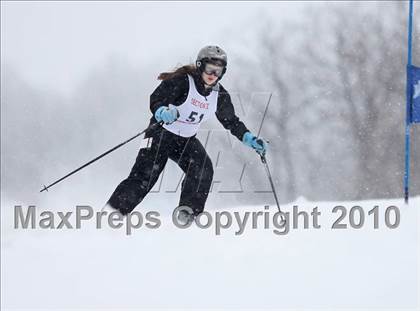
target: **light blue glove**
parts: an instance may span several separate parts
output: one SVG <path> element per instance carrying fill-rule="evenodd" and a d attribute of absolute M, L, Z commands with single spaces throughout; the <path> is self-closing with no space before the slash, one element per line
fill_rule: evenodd
<path fill-rule="evenodd" d="M 166 124 L 170 124 L 176 121 L 179 117 L 179 113 L 176 107 L 172 106 L 172 107 L 163 106 L 159 108 L 158 108 L 155 113 L 154 115 L 156 120 L 159 122 L 163 121 Z"/>
<path fill-rule="evenodd" d="M 257 153 L 264 156 L 267 150 L 267 143 L 262 139 L 255 136 L 250 132 L 246 132 L 243 136 L 242 141 L 244 144 L 254 149 Z"/>

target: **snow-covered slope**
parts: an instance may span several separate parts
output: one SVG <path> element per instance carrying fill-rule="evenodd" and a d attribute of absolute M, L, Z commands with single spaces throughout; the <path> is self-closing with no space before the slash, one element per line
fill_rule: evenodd
<path fill-rule="evenodd" d="M 160 215 L 161 226 L 153 230 L 142 226 L 127 237 L 124 230 L 94 230 L 92 223 L 79 230 L 53 230 L 43 229 L 31 230 L 13 229 L 12 213 L 2 213 L 2 307 L 6 310 L 24 309 L 57 310 L 67 308 L 100 309 L 145 308 L 176 308 L 180 309 L 215 308 L 229 309 L 294 308 L 390 308 L 394 309 L 415 308 L 418 303 L 419 281 L 419 237 L 418 233 L 420 198 L 414 198 L 408 207 L 401 200 L 349 202 L 309 202 L 302 199 L 283 208 L 292 213 L 294 205 L 309 212 L 316 206 L 320 212 L 319 221 L 321 228 L 303 229 L 302 215 L 297 228 L 284 235 L 275 235 L 272 220 L 275 207 L 270 207 L 269 228 L 265 230 L 262 217 L 257 224 L 258 229 L 252 229 L 249 222 L 242 235 L 234 235 L 238 228 L 234 220 L 231 228 L 216 236 L 214 224 L 208 229 L 191 228 L 183 230 L 175 228 L 168 215 Z M 353 205 L 361 206 L 365 213 L 365 225 L 360 229 L 330 229 L 338 214 L 331 212 L 335 205 L 343 205 L 349 210 Z M 401 213 L 400 226 L 390 230 L 384 223 L 386 207 L 396 205 Z M 243 215 L 247 211 L 264 211 L 263 206 L 247 206 L 222 210 Z M 368 213 L 375 205 L 379 206 L 379 229 L 374 229 L 374 218 Z M 223 208 L 209 210 L 214 218 Z M 348 214 L 342 223 L 349 223 Z M 147 207 L 139 211 L 147 213 Z"/>

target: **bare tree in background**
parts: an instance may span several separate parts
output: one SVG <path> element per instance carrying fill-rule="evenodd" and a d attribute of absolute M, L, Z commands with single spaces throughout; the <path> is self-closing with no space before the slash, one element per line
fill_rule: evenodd
<path fill-rule="evenodd" d="M 265 121 L 262 127 L 261 136 L 270 140 L 268 159 L 275 177 L 275 184 L 282 203 L 293 201 L 298 196 L 298 184 L 296 167 L 298 163 L 296 159 L 300 149 L 300 144 L 295 143 L 293 131 L 293 124 L 297 116 L 298 104 L 293 97 L 295 84 L 291 83 L 294 67 L 289 52 L 293 53 L 285 42 L 293 42 L 294 38 L 287 36 L 286 25 L 278 32 L 267 32 L 266 29 L 274 29 L 273 23 L 268 19 L 261 27 L 255 42 L 258 46 L 257 54 L 244 58 L 240 61 L 242 74 L 248 67 L 252 72 L 244 74 L 252 79 L 237 79 L 237 89 L 242 90 L 241 97 L 248 97 L 247 101 L 251 103 L 257 111 L 252 114 L 247 114 L 246 118 L 252 120 L 246 124 L 259 124 L 266 108 L 268 97 L 272 94 Z M 261 184 L 266 178 L 263 169 L 252 171 L 255 184 Z M 252 97 L 255 92 L 261 92 L 267 94 L 267 99 L 256 99 Z"/>
<path fill-rule="evenodd" d="M 403 153 L 405 109 L 405 81 L 407 9 L 405 3 L 393 2 L 389 3 L 377 3 L 374 7 L 361 4 L 341 5 L 332 7 L 328 16 L 317 14 L 310 15 L 316 20 L 311 23 L 318 26 L 321 22 L 315 19 L 324 18 L 329 21 L 332 31 L 329 49 L 334 52 L 333 58 L 322 59 L 324 54 L 313 40 L 306 41 L 305 54 L 311 61 L 308 66 L 314 65 L 314 59 L 318 64 L 318 69 L 313 71 L 319 73 L 322 67 L 326 68 L 334 78 L 329 80 L 320 90 L 328 88 L 334 100 L 334 107 L 347 130 L 347 139 L 353 144 L 349 151 L 354 154 L 356 162 L 353 179 L 354 199 L 401 196 L 402 191 Z M 417 135 L 415 143 L 420 142 Z"/>
<path fill-rule="evenodd" d="M 405 3 L 388 2 L 384 3 L 348 3 L 311 5 L 305 15 L 305 19 L 293 25 L 285 25 L 280 29 L 266 27 L 258 33 L 258 48 L 262 57 L 258 67 L 263 68 L 264 81 L 273 87 L 278 96 L 277 109 L 271 109 L 272 118 L 267 120 L 272 135 L 278 133 L 280 149 L 274 151 L 273 156 L 276 160 L 276 172 L 284 182 L 279 185 L 283 198 L 293 199 L 297 195 L 303 195 L 312 199 L 359 199 L 402 196 L 403 153 L 405 112 L 405 82 L 407 7 Z M 420 135 L 413 135 L 413 170 L 420 165 L 420 155 L 414 151 L 420 143 Z M 420 193 L 420 176 L 412 176 L 412 194 Z M 414 47 L 414 61 L 418 58 L 420 47 L 418 38 Z"/>
<path fill-rule="evenodd" d="M 262 59 L 271 58 L 275 64 L 263 61 L 262 66 L 268 77 L 272 82 L 272 86 L 274 91 L 277 96 L 273 99 L 275 108 L 270 110 L 275 126 L 271 126 L 271 133 L 274 129 L 273 138 L 277 134 L 281 141 L 280 147 L 281 152 L 277 152 L 277 161 L 281 164 L 284 175 L 281 180 L 288 181 L 284 183 L 285 187 L 286 200 L 295 200 L 297 192 L 296 186 L 296 177 L 295 162 L 293 158 L 292 146 L 293 142 L 290 141 L 291 133 L 289 123 L 293 121 L 293 112 L 294 108 L 290 98 L 290 92 L 288 86 L 287 73 L 287 68 L 279 64 L 283 58 L 285 58 L 286 53 L 283 49 L 284 45 L 279 45 L 278 42 L 282 42 L 283 38 L 277 38 L 273 40 L 266 36 L 261 36 L 261 44 L 265 47 Z"/>

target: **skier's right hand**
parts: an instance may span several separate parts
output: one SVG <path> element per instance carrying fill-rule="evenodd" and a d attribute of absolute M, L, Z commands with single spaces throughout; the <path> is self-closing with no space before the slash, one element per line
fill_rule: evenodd
<path fill-rule="evenodd" d="M 174 106 L 169 107 L 165 106 L 161 106 L 163 107 L 158 108 L 155 113 L 154 115 L 156 120 L 159 122 L 163 121 L 166 124 L 170 124 L 176 121 L 179 117 L 179 113 L 176 107 Z"/>

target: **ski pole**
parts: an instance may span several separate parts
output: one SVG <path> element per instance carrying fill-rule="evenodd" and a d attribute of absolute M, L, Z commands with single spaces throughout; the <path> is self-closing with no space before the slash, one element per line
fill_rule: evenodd
<path fill-rule="evenodd" d="M 59 179 L 47 186 L 44 185 L 44 188 L 40 190 L 40 192 L 47 191 L 51 187 L 60 182 L 79 171 L 105 156 L 110 153 L 121 147 L 139 136 L 145 133 L 146 131 L 151 130 L 155 128 L 163 122 L 158 122 L 160 123 L 156 123 L 152 124 L 142 131 L 133 136 L 125 141 L 112 148 L 83 165 L 76 169 Z"/>
<path fill-rule="evenodd" d="M 271 173 L 266 159 L 265 154 L 261 154 L 257 152 L 260 156 L 261 160 L 264 165 L 269 181 L 275 200 L 277 207 L 278 210 L 281 215 L 282 222 L 286 221 L 285 220 L 283 212 L 281 210 L 277 194 L 275 188 Z M 257 138 L 260 135 L 265 118 L 268 111 L 268 108 L 270 104 L 272 96 L 271 92 L 263 115 L 263 117 L 258 131 Z"/>
<path fill-rule="evenodd" d="M 281 210 L 277 194 L 275 188 L 271 173 L 266 159 L 265 154 L 260 154 L 261 160 L 264 165 L 269 181 L 271 187 L 275 200 L 279 213 L 283 214 L 282 215 L 282 219 L 284 222 L 284 218 L 283 213 Z"/>

